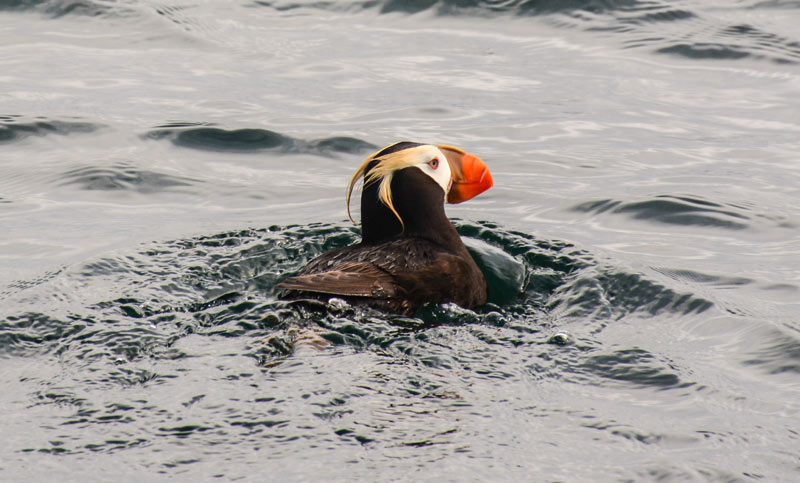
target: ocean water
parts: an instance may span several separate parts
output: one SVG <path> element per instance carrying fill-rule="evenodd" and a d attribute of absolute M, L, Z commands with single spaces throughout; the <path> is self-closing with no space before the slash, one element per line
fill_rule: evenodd
<path fill-rule="evenodd" d="M 0 0 L 0 408 L 0 481 L 157 481 L 164 480 L 327 481 L 797 481 L 800 477 L 800 25 L 800 1 L 536 0 L 290 1 Z M 490 282 L 490 302 L 476 310 L 430 305 L 409 319 L 343 305 L 302 306 L 279 300 L 274 285 L 321 252 L 359 240 L 359 228 L 346 220 L 345 185 L 366 154 L 398 140 L 453 144 L 482 157 L 493 172 L 495 188 L 447 211 Z"/>

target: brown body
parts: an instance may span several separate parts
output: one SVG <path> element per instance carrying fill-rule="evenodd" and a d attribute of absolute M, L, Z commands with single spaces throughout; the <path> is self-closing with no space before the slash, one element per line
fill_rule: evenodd
<path fill-rule="evenodd" d="M 333 296 L 342 298 L 355 305 L 366 305 L 382 310 L 411 315 L 424 303 L 433 302 L 441 303 L 450 302 L 469 308 L 485 303 L 487 295 L 486 282 L 480 270 L 465 249 L 460 253 L 456 254 L 427 240 L 418 238 L 400 238 L 372 246 L 353 245 L 328 252 L 310 262 L 299 274 L 284 281 L 280 287 L 291 290 L 285 295 L 292 298 L 305 297 L 326 300 Z"/>
<path fill-rule="evenodd" d="M 363 230 L 360 243 L 327 252 L 313 260 L 296 275 L 281 282 L 278 286 L 286 290 L 285 297 L 328 300 L 331 296 L 342 298 L 353 304 L 370 306 L 382 310 L 411 315 L 422 305 L 429 302 L 440 303 L 452 302 L 469 309 L 487 302 L 487 287 L 485 279 L 444 212 L 445 192 L 439 184 L 415 166 L 395 171 L 391 180 L 392 210 L 379 200 L 378 183 L 367 184 L 363 189 L 361 202 Z M 397 143 L 372 156 L 377 159 L 382 155 L 421 145 L 414 143 Z M 481 175 L 484 184 L 491 186 L 491 178 L 487 171 Z M 367 174 L 374 163 L 363 169 Z"/>

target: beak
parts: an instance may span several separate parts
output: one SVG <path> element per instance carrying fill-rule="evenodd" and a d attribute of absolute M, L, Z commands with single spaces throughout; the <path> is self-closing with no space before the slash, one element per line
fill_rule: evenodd
<path fill-rule="evenodd" d="M 456 204 L 470 199 L 489 189 L 493 186 L 493 180 L 490 172 L 484 162 L 479 158 L 452 146 L 444 145 L 437 146 L 446 157 L 451 170 L 452 183 L 447 198 L 448 203 Z"/>

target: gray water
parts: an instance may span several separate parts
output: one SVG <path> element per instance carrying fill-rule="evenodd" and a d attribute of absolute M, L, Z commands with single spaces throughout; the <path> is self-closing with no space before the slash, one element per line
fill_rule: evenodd
<path fill-rule="evenodd" d="M 119 1 L 20 0 L 0 2 L 0 404 L 0 481 L 280 480 L 455 481 L 796 481 L 800 472 L 800 1 L 391 1 Z M 473 311 L 447 305 L 426 307 L 411 319 L 341 305 L 308 307 L 281 301 L 273 285 L 321 252 L 359 240 L 359 229 L 346 220 L 345 186 L 364 156 L 384 145 L 403 140 L 453 144 L 485 159 L 496 186 L 472 201 L 446 208 L 490 282 L 490 303 Z"/>

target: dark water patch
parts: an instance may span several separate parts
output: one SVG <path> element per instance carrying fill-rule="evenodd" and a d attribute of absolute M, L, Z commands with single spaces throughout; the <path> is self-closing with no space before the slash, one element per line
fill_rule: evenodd
<path fill-rule="evenodd" d="M 686 387 L 691 383 L 682 383 L 678 375 L 670 368 L 670 364 L 659 364 L 651 353 L 641 348 L 620 349 L 611 353 L 594 355 L 590 357 L 575 368 L 576 372 L 594 375 L 607 380 L 612 380 L 644 387 L 652 386 L 660 389 Z"/>
<path fill-rule="evenodd" d="M 308 149 L 313 153 L 318 153 L 322 154 L 331 152 L 336 153 L 358 154 L 377 149 L 377 145 L 351 137 L 331 137 L 308 141 Z"/>
<path fill-rule="evenodd" d="M 647 467 L 642 469 L 635 469 L 633 473 L 636 477 L 632 479 L 651 481 L 704 481 L 727 482 L 755 481 L 762 480 L 765 476 L 755 472 L 742 472 L 741 474 L 725 469 L 719 469 L 709 464 L 687 465 L 683 465 L 675 463 L 667 463 L 656 466 L 654 465 L 647 465 Z"/>
<path fill-rule="evenodd" d="M 390 0 L 360 2 L 302 1 L 255 1 L 254 6 L 268 8 L 277 12 L 296 14 L 317 10 L 343 12 L 376 11 L 380 14 L 401 14 L 410 15 L 424 13 L 444 17 L 484 17 L 492 19 L 503 16 L 514 17 L 540 16 L 553 25 L 563 28 L 577 28 L 589 31 L 617 33 L 627 48 L 650 48 L 654 53 L 672 55 L 695 60 L 736 60 L 748 58 L 793 64 L 800 62 L 800 41 L 766 31 L 754 25 L 729 23 L 698 5 L 691 8 L 660 0 L 652 1 L 624 0 L 573 0 L 564 2 L 552 0 L 418 0 L 412 1 Z M 766 3 L 753 5 L 751 9 L 774 7 Z M 670 24 L 669 28 L 653 28 L 664 23 Z"/>
<path fill-rule="evenodd" d="M 641 312 L 694 313 L 711 303 L 678 294 L 642 277 L 599 266 L 589 253 L 567 243 L 541 239 L 525 233 L 506 231 L 496 224 L 457 221 L 457 227 L 487 274 L 494 299 L 474 312 L 451 304 L 426 306 L 414 317 L 401 317 L 336 302 L 307 305 L 277 299 L 274 285 L 287 273 L 295 272 L 312 258 L 328 250 L 353 243 L 360 238 L 357 227 L 325 224 L 241 230 L 152 244 L 132 253 L 106 257 L 58 274 L 58 287 L 77 286 L 86 296 L 82 304 L 70 303 L 68 311 L 55 305 L 48 311 L 0 318 L 0 347 L 4 356 L 55 355 L 65 367 L 80 368 L 78 387 L 111 389 L 168 385 L 186 376 L 183 368 L 194 367 L 208 350 L 194 348 L 233 342 L 237 356 L 250 359 L 253 370 L 292 370 L 294 355 L 300 346 L 333 353 L 341 350 L 363 352 L 400 367 L 383 371 L 374 383 L 377 394 L 433 404 L 464 405 L 461 395 L 442 381 L 443 374 L 459 374 L 459 378 L 506 382 L 528 377 L 604 385 L 610 382 L 644 388 L 669 389 L 687 385 L 670 363 L 640 348 L 606 350 L 599 342 L 582 338 L 566 344 L 550 344 L 552 332 L 569 319 L 588 326 L 601 319 L 599 330 L 613 318 Z M 269 437 L 283 438 L 292 435 L 293 421 L 279 413 L 227 414 L 210 425 L 187 425 L 159 416 L 155 408 L 132 411 L 113 407 L 104 409 L 86 401 L 82 391 L 42 390 L 42 403 L 65 404 L 75 401 L 76 413 L 66 417 L 62 423 L 84 427 L 121 425 L 106 439 L 121 442 L 89 441 L 63 448 L 86 452 L 86 444 L 97 445 L 92 451 L 111 451 L 151 443 L 151 433 L 132 432 L 122 428 L 156 418 L 160 435 L 184 439 L 220 427 L 240 427 L 243 436 L 263 437 L 265 431 L 284 431 Z M 352 418 L 350 395 L 334 406 L 321 407 L 318 412 L 334 420 Z M 379 430 L 346 427 L 366 443 L 387 437 Z M 263 379 L 237 371 L 220 374 L 213 375 L 226 381 L 251 380 L 254 385 Z M 537 358 L 526 376 L 511 362 L 522 354 Z M 228 357 L 211 350 L 217 367 Z M 372 391 L 366 385 L 356 391 Z M 418 436 L 407 441 L 427 440 Z"/>
<path fill-rule="evenodd" d="M 144 359 L 161 360 L 177 360 L 187 356 L 185 352 L 172 346 L 178 334 L 175 330 L 167 330 L 157 326 L 157 321 L 137 322 L 135 317 L 126 317 L 124 311 L 119 309 L 112 309 L 102 312 L 96 309 L 92 313 L 104 317 L 94 320 L 89 317 L 79 318 L 75 316 L 66 317 L 67 321 L 72 324 L 73 333 L 63 335 L 53 348 L 53 352 L 61 358 L 82 366 L 98 364 L 108 364 L 109 371 L 106 378 L 98 380 L 102 383 L 110 382 L 115 384 L 134 385 L 161 378 L 148 372 L 128 369 L 119 365 Z"/>
<path fill-rule="evenodd" d="M 96 132 L 105 126 L 93 123 L 77 121 L 54 120 L 43 118 L 38 118 L 38 120 L 30 120 L 22 116 L 14 115 L 5 115 L 0 117 L 0 144 L 16 142 L 31 137 L 42 137 L 50 135 L 60 135 L 64 136 L 76 134 L 86 134 Z"/>
<path fill-rule="evenodd" d="M 658 390 L 685 388 L 696 384 L 682 379 L 679 368 L 673 361 L 661 358 L 646 349 L 635 347 L 610 351 L 597 342 L 584 338 L 557 351 L 539 349 L 533 361 L 526 367 L 530 375 L 537 379 L 549 378 L 581 384 L 593 385 L 606 387 L 610 384 L 617 384 L 637 388 L 648 388 Z"/>
<path fill-rule="evenodd" d="M 792 64 L 800 62 L 800 41 L 765 31 L 753 25 L 743 24 L 728 24 L 708 14 L 682 9 L 675 9 L 669 5 L 660 5 L 655 12 L 648 9 L 631 12 L 622 12 L 605 21 L 601 27 L 590 27 L 586 30 L 608 30 L 623 33 L 628 37 L 624 42 L 627 47 L 651 47 L 655 53 L 672 55 L 694 60 L 737 60 L 747 58 Z M 653 30 L 652 24 L 661 22 L 681 22 L 680 29 L 665 29 Z"/>
<path fill-rule="evenodd" d="M 796 0 L 766 0 L 754 3 L 753 5 L 743 7 L 743 8 L 755 10 L 763 8 L 767 8 L 788 9 L 786 10 L 795 9 L 800 9 L 800 3 Z"/>
<path fill-rule="evenodd" d="M 54 455 L 63 455 L 72 454 L 76 453 L 62 446 L 66 443 L 62 441 L 57 440 L 53 440 L 49 442 L 51 446 L 47 447 L 37 448 L 27 448 L 21 449 L 21 452 L 27 453 L 34 452 L 44 453 Z"/>
<path fill-rule="evenodd" d="M 603 214 L 609 212 L 613 214 L 624 214 L 636 219 L 668 224 L 740 230 L 748 228 L 750 217 L 740 212 L 741 210 L 731 206 L 726 206 L 699 198 L 678 196 L 662 195 L 646 201 L 625 202 L 614 200 L 601 200 L 582 203 L 572 208 L 575 211 L 599 214 Z"/>
<path fill-rule="evenodd" d="M 93 452 L 111 453 L 120 450 L 142 446 L 147 444 L 149 440 L 145 438 L 137 438 L 133 440 L 119 439 L 111 439 L 98 443 L 90 443 L 85 445 L 84 448 Z"/>
<path fill-rule="evenodd" d="M 595 267 L 585 271 L 569 283 L 560 288 L 549 303 L 549 309 L 573 317 L 590 317 L 601 320 L 608 319 L 618 319 L 635 313 L 653 315 L 668 313 L 679 315 L 699 314 L 713 307 L 714 303 L 690 292 L 681 293 L 650 280 L 640 274 L 622 272 L 610 267 Z"/>
<path fill-rule="evenodd" d="M 232 426 L 240 426 L 249 429 L 253 429 L 261 427 L 269 428 L 276 427 L 286 426 L 289 421 L 285 420 L 258 420 L 256 421 L 231 421 L 230 424 Z"/>
<path fill-rule="evenodd" d="M 33 312 L 29 312 L 18 315 L 13 315 L 0 320 L 0 357 L 15 356 L 50 352 L 62 340 L 68 339 L 80 333 L 85 328 L 82 324 L 67 320 L 61 320 L 44 314 Z"/>
<path fill-rule="evenodd" d="M 643 433 L 632 429 L 619 427 L 619 425 L 613 425 L 589 424 L 583 426 L 586 427 L 606 431 L 608 431 L 611 435 L 618 436 L 631 441 L 647 445 L 656 444 L 660 442 L 664 439 L 664 435 L 651 433 Z"/>
<path fill-rule="evenodd" d="M 675 55 L 685 57 L 691 59 L 707 59 L 730 60 L 743 59 L 752 55 L 738 46 L 731 46 L 719 44 L 701 43 L 679 43 L 672 45 L 656 49 L 655 53 Z"/>
<path fill-rule="evenodd" d="M 622 438 L 632 442 L 644 445 L 672 444 L 676 443 L 679 444 L 694 443 L 698 439 L 695 437 L 676 437 L 668 432 L 662 433 L 658 433 L 640 430 L 636 428 L 613 420 L 609 421 L 605 420 L 598 420 L 582 424 L 583 427 L 605 432 L 612 436 Z M 663 478 L 668 481 L 671 478 Z"/>
<path fill-rule="evenodd" d="M 454 335 L 449 328 L 472 327 L 472 336 L 487 348 L 494 346 L 514 348 L 542 344 L 548 347 L 574 347 L 549 343 L 553 328 L 566 319 L 585 318 L 587 323 L 601 322 L 595 330 L 601 330 L 611 320 L 638 313 L 690 315 L 709 309 L 713 303 L 688 293 L 681 294 L 638 275 L 598 266 L 590 254 L 567 243 L 540 239 L 524 233 L 506 231 L 493 223 L 458 222 L 457 226 L 489 282 L 490 302 L 474 311 L 451 305 L 427 305 L 414 317 L 401 317 L 350 306 L 342 301 L 326 303 L 278 300 L 274 285 L 323 252 L 359 241 L 358 228 L 321 224 L 243 230 L 149 245 L 139 252 L 96 260 L 59 275 L 82 287 L 99 286 L 101 290 L 86 289 L 87 293 L 108 294 L 103 298 L 85 303 L 83 313 L 33 313 L 11 316 L 0 321 L 0 348 L 6 356 L 48 352 L 79 365 L 105 364 L 107 368 L 99 384 L 131 385 L 162 381 L 164 377 L 126 367 L 141 360 L 176 360 L 193 356 L 177 342 L 194 335 L 244 340 L 247 356 L 266 367 L 289 356 L 297 344 L 350 347 L 412 357 L 418 363 L 443 370 L 465 365 L 463 358 L 451 358 L 436 348 L 452 341 L 434 342 L 429 337 L 441 327 L 446 340 Z M 487 370 L 491 377 L 507 377 L 499 364 Z M 648 370 L 630 377 L 664 379 Z M 598 371 L 606 367 L 601 359 L 591 362 Z"/>
<path fill-rule="evenodd" d="M 72 169 L 58 175 L 57 180 L 58 184 L 64 186 L 75 186 L 83 190 L 96 191 L 128 191 L 143 194 L 149 194 L 168 191 L 178 188 L 191 186 L 201 182 L 197 180 L 181 176 L 176 176 L 149 170 L 141 169 L 127 162 L 118 162 L 106 167 L 94 166 L 88 166 Z"/>
<path fill-rule="evenodd" d="M 340 334 L 325 334 L 330 339 L 365 346 L 383 344 L 381 331 L 353 330 L 355 321 L 349 317 L 372 319 L 379 314 L 359 312 L 348 306 L 338 311 L 322 307 L 323 316 L 315 309 L 300 308 L 274 298 L 274 284 L 287 272 L 297 269 L 319 253 L 357 241 L 357 230 L 329 225 L 239 231 L 152 246 L 139 253 L 102 259 L 88 263 L 64 275 L 79 284 L 99 285 L 111 297 L 86 305 L 84 314 L 63 314 L 58 316 L 36 313 L 9 316 L 0 324 L 0 348 L 6 356 L 44 351 L 58 353 L 62 358 L 83 365 L 104 361 L 112 366 L 110 380 L 137 382 L 140 376 L 119 375 L 114 365 L 148 359 L 173 359 L 187 356 L 184 352 L 173 347 L 176 341 L 190 334 L 231 337 L 256 337 L 251 356 L 264 363 L 289 354 L 297 336 L 285 331 L 289 327 L 301 328 L 309 325 L 308 317 L 321 319 L 312 325 Z"/>
<path fill-rule="evenodd" d="M 800 41 L 794 40 L 764 31 L 754 26 L 745 24 L 722 26 L 706 40 L 696 39 L 692 41 L 676 41 L 670 45 L 656 49 L 655 53 L 677 55 L 692 59 L 708 59 L 733 60 L 745 58 L 767 59 L 779 63 L 794 64 L 800 62 Z"/>
<path fill-rule="evenodd" d="M 179 376 L 172 374 L 164 374 L 156 373 L 146 369 L 134 368 L 130 368 L 120 365 L 117 369 L 109 371 L 107 375 L 98 379 L 97 384 L 107 387 L 123 387 L 123 388 L 135 386 L 154 385 L 162 384 L 171 379 L 175 379 Z M 122 364 L 122 361 L 117 360 L 117 364 Z"/>
<path fill-rule="evenodd" d="M 482 16 L 502 14 L 524 16 L 580 11 L 598 13 L 646 5 L 651 3 L 634 0 L 571 0 L 567 1 L 547 0 L 408 0 L 371 0 L 356 2 L 313 1 L 309 2 L 293 0 L 287 1 L 277 1 L 257 0 L 253 5 L 272 9 L 279 12 L 291 12 L 307 9 L 335 11 L 349 11 L 376 10 L 382 14 L 396 13 L 413 14 L 428 12 L 442 16 L 454 16 L 459 15 Z"/>
<path fill-rule="evenodd" d="M 46 272 L 34 278 L 26 280 L 17 280 L 10 283 L 5 287 L 0 290 L 0 299 L 5 298 L 18 293 L 29 288 L 35 287 L 51 280 L 64 270 L 62 266 L 61 268 Z"/>
<path fill-rule="evenodd" d="M 113 363 L 132 362 L 147 358 L 172 360 L 189 355 L 173 346 L 177 340 L 194 333 L 209 336 L 258 338 L 250 355 L 263 363 L 290 352 L 299 335 L 286 331 L 317 327 L 328 342 L 366 348 L 396 346 L 396 336 L 433 327 L 478 324 L 511 330 L 499 344 L 521 345 L 535 340 L 546 343 L 548 335 L 537 335 L 563 317 L 589 317 L 593 320 L 617 319 L 633 313 L 689 315 L 707 310 L 713 303 L 688 293 L 681 294 L 638 275 L 596 265 L 590 254 L 566 243 L 538 239 L 525 233 L 505 231 L 491 223 L 456 223 L 489 283 L 490 302 L 474 311 L 448 305 L 425 306 L 415 318 L 398 317 L 352 307 L 343 302 L 330 304 L 288 302 L 276 299 L 275 284 L 321 253 L 359 240 L 357 228 L 322 224 L 237 231 L 152 245 L 137 253 L 95 260 L 65 274 L 81 285 L 113 282 L 104 289 L 110 297 L 86 305 L 87 313 L 56 316 L 34 313 L 10 317 L 2 321 L 3 349 L 14 354 L 47 347 L 66 357 L 81 361 L 106 360 Z"/>
<path fill-rule="evenodd" d="M 268 150 L 284 153 L 294 153 L 324 155 L 339 153 L 361 153 L 375 150 L 377 146 L 355 138 L 345 137 L 332 137 L 313 140 L 302 140 L 265 129 L 248 128 L 231 130 L 205 125 L 200 126 L 189 123 L 175 123 L 154 129 L 142 136 L 147 139 L 168 140 L 177 146 L 201 150 L 227 152 L 255 152 Z"/>
<path fill-rule="evenodd" d="M 33 395 L 34 405 L 53 405 L 61 407 L 74 407 L 78 408 L 87 404 L 87 400 L 84 398 L 78 397 L 72 393 L 66 392 L 59 392 L 56 390 L 50 390 L 46 391 L 38 391 Z"/>
<path fill-rule="evenodd" d="M 539 239 L 526 233 L 511 231 L 504 231 L 496 224 L 489 222 L 483 222 L 479 224 L 455 224 L 462 237 L 477 239 L 492 247 L 498 248 L 503 255 L 497 256 L 484 256 L 474 243 L 466 242 L 489 283 L 489 304 L 517 306 L 512 301 L 519 302 L 526 299 L 540 307 L 545 305 L 559 287 L 563 286 L 572 275 L 593 264 L 592 255 L 565 242 Z"/>
<path fill-rule="evenodd" d="M 620 206 L 624 202 L 608 199 L 592 201 L 582 203 L 572 208 L 575 211 L 579 211 L 583 212 L 601 214 Z"/>
<path fill-rule="evenodd" d="M 662 5 L 653 10 L 643 8 L 640 10 L 634 11 L 634 15 L 626 16 L 620 20 L 627 24 L 643 24 L 667 22 L 677 22 L 697 18 L 696 14 L 690 10 L 678 8 L 670 5 Z"/>
<path fill-rule="evenodd" d="M 172 436 L 180 438 L 186 438 L 196 433 L 200 433 L 214 429 L 213 427 L 198 425 L 184 425 L 180 426 L 159 428 L 159 436 Z"/>
<path fill-rule="evenodd" d="M 503 305 L 522 297 L 527 280 L 527 272 L 523 262 L 515 258 L 499 248 L 474 238 L 466 238 L 465 242 L 472 257 L 478 261 L 491 290 L 488 300 L 492 304 Z"/>
<path fill-rule="evenodd" d="M 751 284 L 755 281 L 748 278 L 731 276 L 707 274 L 695 271 L 684 269 L 653 268 L 658 272 L 663 274 L 675 280 L 696 283 L 704 284 L 716 287 L 725 288 L 733 288 Z"/>
<path fill-rule="evenodd" d="M 766 347 L 762 347 L 752 352 L 744 362 L 745 364 L 762 368 L 769 374 L 782 374 L 786 373 L 795 374 L 800 374 L 800 340 L 796 337 L 776 331 L 772 333 L 774 337 Z"/>
<path fill-rule="evenodd" d="M 294 139 L 272 131 L 261 129 L 241 129 L 229 130 L 211 127 L 195 127 L 193 128 L 163 128 L 151 131 L 145 137 L 158 140 L 167 139 L 177 146 L 202 150 L 219 151 L 244 152 L 274 149 L 289 151 L 294 145 Z"/>
<path fill-rule="evenodd" d="M 30 400 L 48 415 L 45 439 L 18 439 L 18 451 L 50 450 L 49 440 L 64 454 L 111 453 L 132 449 L 165 455 L 164 460 L 175 461 L 171 449 L 189 442 L 198 445 L 201 460 L 210 451 L 235 451 L 243 445 L 299 452 L 311 445 L 345 445 L 428 451 L 463 446 L 469 432 L 481 430 L 473 424 L 452 423 L 467 414 L 484 415 L 488 425 L 499 414 L 519 411 L 519 405 L 541 404 L 516 391 L 523 387 L 538 392 L 538 384 L 568 383 L 556 391 L 601 387 L 636 392 L 672 391 L 693 386 L 688 370 L 668 356 L 634 344 L 607 344 L 590 329 L 613 323 L 614 319 L 637 314 L 684 314 L 698 299 L 618 268 L 602 265 L 589 252 L 571 244 L 506 229 L 490 222 L 455 222 L 488 279 L 495 298 L 488 305 L 470 311 L 450 304 L 425 306 L 415 317 L 400 317 L 336 302 L 305 305 L 278 299 L 274 284 L 322 252 L 359 241 L 359 229 L 346 224 L 318 224 L 237 230 L 205 236 L 151 243 L 123 253 L 115 253 L 60 272 L 53 281 L 52 291 L 75 290 L 65 305 L 50 301 L 35 307 L 39 313 L 0 317 L 0 335 L 23 330 L 51 337 L 40 344 L 0 339 L 4 357 L 45 357 L 57 360 L 59 377 L 31 382 Z M 622 423 L 604 429 L 612 437 L 647 446 L 663 444 L 668 435 Z M 551 343 L 552 334 L 567 327 L 579 328 L 566 344 Z M 677 272 L 676 284 L 691 275 Z M 36 289 L 47 294 L 46 282 Z"/>
<path fill-rule="evenodd" d="M 5 0 L 0 3 L 0 11 L 33 12 L 39 13 L 52 18 L 57 18 L 70 15 L 96 17 L 113 17 L 132 14 L 133 10 L 117 2 L 111 3 L 102 1 L 80 0 Z"/>

